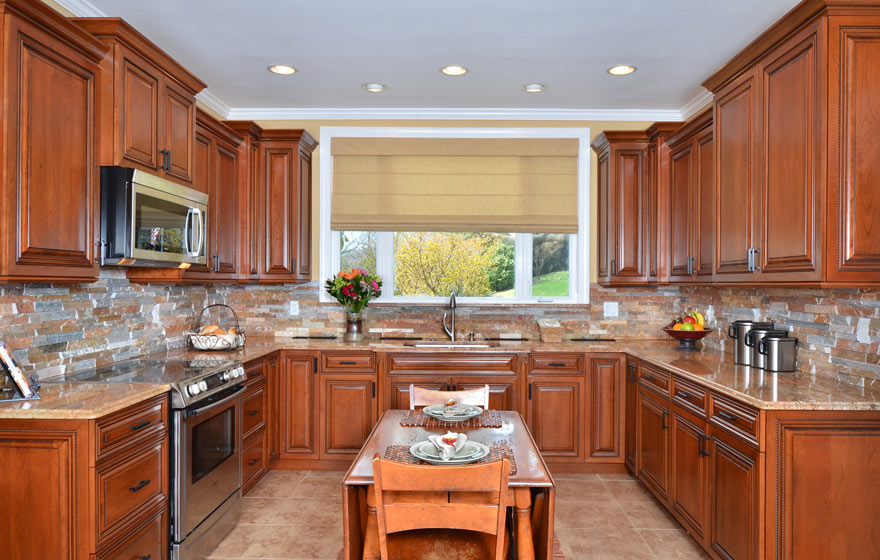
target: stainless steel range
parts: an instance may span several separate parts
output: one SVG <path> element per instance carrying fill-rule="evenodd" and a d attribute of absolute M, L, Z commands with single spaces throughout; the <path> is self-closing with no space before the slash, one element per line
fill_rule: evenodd
<path fill-rule="evenodd" d="M 171 560 L 203 560 L 238 522 L 241 506 L 241 395 L 245 374 L 240 362 L 227 360 L 194 360 L 136 359 L 110 365 L 94 370 L 69 375 L 52 381 L 78 382 L 167 383 L 171 385 L 172 420 L 171 425 L 172 462 L 171 467 Z"/>

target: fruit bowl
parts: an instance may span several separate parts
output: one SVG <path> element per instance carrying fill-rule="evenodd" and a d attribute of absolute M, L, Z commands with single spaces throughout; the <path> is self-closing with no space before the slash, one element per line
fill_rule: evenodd
<path fill-rule="evenodd" d="M 691 331 L 677 330 L 670 328 L 663 328 L 663 331 L 673 338 L 679 341 L 679 350 L 693 351 L 697 350 L 696 341 L 703 338 L 712 332 L 711 330 L 695 330 Z"/>

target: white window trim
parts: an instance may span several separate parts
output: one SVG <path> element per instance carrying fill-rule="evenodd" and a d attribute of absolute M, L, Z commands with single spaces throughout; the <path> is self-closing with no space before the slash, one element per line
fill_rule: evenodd
<path fill-rule="evenodd" d="M 333 175 L 332 144 L 333 137 L 398 138 L 572 138 L 578 140 L 578 230 L 575 243 L 570 243 L 570 262 L 574 262 L 575 274 L 570 276 L 570 296 L 562 298 L 521 298 L 461 297 L 462 303 L 495 305 L 518 304 L 589 304 L 589 271 L 590 163 L 590 128 L 467 128 L 453 127 L 433 128 L 411 127 L 322 127 L 320 133 L 319 156 L 319 253 L 319 302 L 336 301 L 323 288 L 324 281 L 334 275 L 340 268 L 339 252 L 334 249 L 340 245 L 340 233 L 330 230 Z M 384 279 L 383 296 L 375 301 L 382 303 L 417 304 L 436 304 L 446 301 L 446 297 L 393 297 L 393 264 L 390 259 L 391 249 L 392 235 L 381 235 L 377 235 L 377 273 Z M 517 261 L 518 274 L 515 281 L 516 293 L 531 293 L 531 268 Z M 524 259 L 531 246 L 520 247 L 517 242 L 516 259 Z"/>

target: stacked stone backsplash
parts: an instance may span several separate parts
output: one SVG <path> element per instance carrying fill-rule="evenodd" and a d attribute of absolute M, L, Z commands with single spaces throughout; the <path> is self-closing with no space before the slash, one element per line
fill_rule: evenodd
<path fill-rule="evenodd" d="M 732 355 L 734 346 L 726 334 L 727 325 L 738 319 L 767 320 L 786 330 L 799 339 L 798 351 L 798 369 L 807 373 L 830 377 L 856 385 L 880 385 L 880 290 L 872 289 L 752 288 L 746 287 L 682 287 L 681 292 L 682 308 L 696 308 L 704 311 L 711 327 L 724 331 L 704 339 L 707 345 Z"/>
<path fill-rule="evenodd" d="M 196 313 L 210 303 L 226 303 L 235 309 L 249 338 L 262 338 L 338 334 L 344 329 L 344 312 L 338 304 L 318 303 L 319 283 L 292 285 L 210 285 L 176 286 L 129 283 L 123 270 L 104 269 L 98 282 L 90 284 L 9 284 L 0 286 L 0 339 L 10 347 L 20 366 L 27 371 L 37 370 L 46 378 L 133 357 L 138 355 L 183 346 Z M 591 305 L 561 306 L 474 306 L 460 305 L 457 310 L 457 330 L 462 333 L 474 332 L 483 337 L 519 336 L 536 340 L 540 337 L 536 322 L 539 318 L 559 319 L 569 336 L 597 336 L 621 338 L 644 337 L 657 338 L 668 316 L 678 310 L 681 296 L 677 287 L 614 290 L 592 286 Z M 443 338 L 440 322 L 444 306 L 404 306 L 375 304 L 367 309 L 365 320 L 371 336 L 415 336 Z M 619 317 L 604 320 L 602 303 L 608 299 L 619 302 Z M 290 312 L 290 301 L 298 301 L 298 315 Z M 226 320 L 220 314 L 208 318 L 212 323 Z"/>

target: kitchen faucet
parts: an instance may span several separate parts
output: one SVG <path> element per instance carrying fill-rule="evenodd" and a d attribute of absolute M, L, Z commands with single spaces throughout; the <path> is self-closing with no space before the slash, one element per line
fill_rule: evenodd
<path fill-rule="evenodd" d="M 449 307 L 451 310 L 451 328 L 447 328 L 447 313 L 443 313 L 442 325 L 444 332 L 449 336 L 451 341 L 455 341 L 455 321 L 456 299 L 456 295 L 454 291 L 452 291 L 450 297 L 449 303 Z"/>

